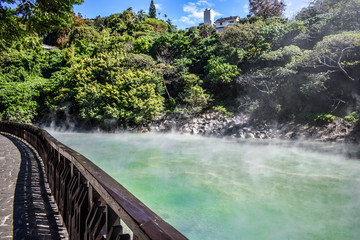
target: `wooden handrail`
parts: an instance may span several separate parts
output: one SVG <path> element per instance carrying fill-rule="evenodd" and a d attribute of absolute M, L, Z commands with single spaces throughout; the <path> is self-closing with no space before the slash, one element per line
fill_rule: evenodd
<path fill-rule="evenodd" d="M 173 227 L 162 219 L 157 215 L 119 183 L 88 159 L 72 149 L 61 143 L 53 137 L 46 131 L 33 125 L 2 121 L 0 124 L 0 131 L 12 134 L 26 141 L 36 149 L 43 162 L 50 187 L 69 234 L 70 239 L 104 239 L 108 240 L 145 239 L 164 240 L 171 239 L 182 240 L 187 238 Z"/>

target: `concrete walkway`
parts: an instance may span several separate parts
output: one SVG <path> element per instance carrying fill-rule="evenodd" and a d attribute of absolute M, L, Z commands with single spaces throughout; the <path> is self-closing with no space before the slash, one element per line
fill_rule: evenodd
<path fill-rule="evenodd" d="M 12 136 L 5 134 L 0 134 L 0 239 L 67 239 L 68 235 L 63 225 L 55 203 L 47 183 L 42 162 L 30 147 L 20 140 Z"/>

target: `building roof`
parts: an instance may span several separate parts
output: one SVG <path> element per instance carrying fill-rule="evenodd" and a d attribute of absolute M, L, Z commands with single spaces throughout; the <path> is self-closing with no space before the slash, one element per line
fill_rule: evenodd
<path fill-rule="evenodd" d="M 221 18 L 216 20 L 215 23 L 219 22 L 223 22 L 231 20 L 236 20 L 236 19 L 241 17 L 239 16 L 229 16 L 231 17 Z"/>

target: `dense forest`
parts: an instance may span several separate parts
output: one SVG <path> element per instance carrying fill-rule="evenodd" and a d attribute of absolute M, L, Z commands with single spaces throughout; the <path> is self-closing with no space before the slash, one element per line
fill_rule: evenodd
<path fill-rule="evenodd" d="M 178 31 L 170 19 L 159 16 L 151 18 L 143 10 L 136 13 L 130 8 L 121 13 L 93 19 L 85 19 L 71 12 L 71 5 L 82 1 L 66 1 L 66 7 L 59 3 L 58 14 L 40 14 L 50 9 L 30 9 L 39 14 L 32 14 L 33 18 L 21 18 L 20 14 L 8 14 L 15 9 L 7 8 L 2 0 L 0 16 L 2 25 L 0 31 L 0 119 L 24 122 L 34 122 L 52 119 L 64 121 L 70 118 L 79 123 L 96 126 L 105 126 L 109 123 L 126 124 L 139 124 L 151 121 L 167 114 L 190 116 L 210 111 L 217 111 L 226 114 L 237 112 L 246 112 L 258 118 L 273 119 L 281 121 L 303 121 L 328 122 L 339 116 L 352 123 L 358 122 L 360 109 L 360 0 L 316 0 L 297 14 L 294 20 L 277 16 L 253 14 L 218 35 L 213 26 L 206 25 Z M 57 46 L 50 49 L 44 48 L 43 44 Z M 65 16 L 61 16 L 65 11 L 70 12 Z"/>

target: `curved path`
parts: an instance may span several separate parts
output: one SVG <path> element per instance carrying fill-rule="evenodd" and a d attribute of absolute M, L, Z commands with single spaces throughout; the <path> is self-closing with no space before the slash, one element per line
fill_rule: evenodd
<path fill-rule="evenodd" d="M 68 236 L 59 214 L 54 200 L 50 192 L 44 172 L 43 164 L 32 148 L 19 139 L 7 134 L 1 133 L 0 136 L 0 239 L 67 239 Z"/>

